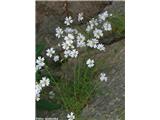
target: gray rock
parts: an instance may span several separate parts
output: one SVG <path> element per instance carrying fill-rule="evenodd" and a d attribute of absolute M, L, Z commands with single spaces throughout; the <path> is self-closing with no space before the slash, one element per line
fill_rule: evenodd
<path fill-rule="evenodd" d="M 105 10 L 109 11 L 110 13 L 114 13 L 124 16 L 125 14 L 125 2 L 123 1 L 112 1 L 111 5 L 106 6 L 104 9 Z"/>
<path fill-rule="evenodd" d="M 55 1 L 57 2 L 49 1 L 36 1 L 36 23 L 37 31 L 41 26 L 41 22 L 42 24 L 46 16 L 54 16 L 58 17 L 58 21 L 59 19 L 62 23 L 65 17 L 70 15 L 73 16 L 74 19 L 78 19 L 76 18 L 78 14 L 78 13 L 83 12 L 84 14 L 85 21 L 87 21 L 91 18 L 96 15 L 102 10 L 104 9 L 107 4 L 109 4 L 109 2 L 103 1 L 93 1 L 95 2 L 88 1 L 82 2 L 84 1 L 76 1 L 78 2 L 72 1 L 59 1 L 61 2 Z"/>
<path fill-rule="evenodd" d="M 106 53 L 102 53 L 95 57 L 98 57 L 97 60 L 104 61 L 102 62 L 104 63 L 97 68 L 101 71 L 107 71 L 108 77 L 108 81 L 101 84 L 98 90 L 100 92 L 96 94 L 96 95 L 91 101 L 84 109 L 81 115 L 83 120 L 119 120 L 117 119 L 123 120 L 124 116 L 124 103 L 125 105 L 124 98 L 125 86 L 125 82 L 124 57 L 125 51 L 124 46 L 124 42 L 123 40 L 119 42 L 113 44 L 108 47 L 108 51 Z"/>

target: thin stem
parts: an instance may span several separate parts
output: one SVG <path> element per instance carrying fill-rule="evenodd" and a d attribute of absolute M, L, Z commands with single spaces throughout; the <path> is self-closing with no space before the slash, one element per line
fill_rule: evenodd
<path fill-rule="evenodd" d="M 75 89 L 77 88 L 75 88 L 76 76 L 76 70 L 77 64 L 75 64 L 74 69 L 74 86 L 73 84 L 74 88 L 74 95 L 76 99 L 76 94 Z"/>
<path fill-rule="evenodd" d="M 90 93 L 87 97 L 87 98 L 91 98 L 90 97 L 97 88 L 99 87 L 100 83 L 101 82 L 96 83 L 98 82 L 95 82 L 95 86 L 94 87 Z"/>
<path fill-rule="evenodd" d="M 49 75 L 53 81 L 52 82 L 54 83 L 58 90 L 62 99 L 62 101 L 64 104 L 67 110 L 69 109 L 66 107 L 66 105 L 65 100 L 62 93 L 61 92 L 60 88 L 59 87 L 52 75 L 50 71 L 48 70 L 48 66 L 45 67 L 45 68 Z"/>
<path fill-rule="evenodd" d="M 78 58 L 77 57 L 78 65 L 78 76 L 77 74 L 78 78 L 78 82 L 77 80 L 78 84 L 78 89 L 79 87 L 80 74 L 80 63 Z"/>

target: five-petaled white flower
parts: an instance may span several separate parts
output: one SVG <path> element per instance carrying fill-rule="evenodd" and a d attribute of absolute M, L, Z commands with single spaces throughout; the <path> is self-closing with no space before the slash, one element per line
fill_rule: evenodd
<path fill-rule="evenodd" d="M 101 73 L 100 76 L 100 80 L 103 81 L 107 82 L 107 78 L 105 73 Z"/>
<path fill-rule="evenodd" d="M 83 13 L 79 13 L 78 16 L 78 21 L 82 21 L 83 19 Z"/>
<path fill-rule="evenodd" d="M 90 68 L 94 66 L 94 60 L 88 59 L 86 62 L 86 63 L 88 66 Z"/>
<path fill-rule="evenodd" d="M 63 34 L 63 30 L 59 27 L 57 27 L 56 30 L 56 37 L 60 38 Z"/>
<path fill-rule="evenodd" d="M 46 56 L 50 57 L 50 59 L 55 52 L 54 48 L 50 48 L 46 50 Z"/>
<path fill-rule="evenodd" d="M 65 42 L 62 43 L 62 47 L 64 50 L 68 50 L 70 46 L 70 45 Z"/>
<path fill-rule="evenodd" d="M 41 87 L 49 86 L 50 82 L 49 78 L 44 77 L 43 76 L 41 81 L 40 79 L 40 83 Z"/>
<path fill-rule="evenodd" d="M 98 20 L 94 18 L 92 18 L 89 22 L 90 25 L 93 26 L 97 26 L 98 24 Z"/>
<path fill-rule="evenodd" d="M 78 56 L 78 52 L 75 48 L 74 50 L 70 51 L 69 56 L 73 58 L 76 58 Z"/>
<path fill-rule="evenodd" d="M 94 38 L 94 39 L 87 40 L 87 46 L 91 47 L 92 48 L 96 48 L 98 43 L 100 42 L 98 40 Z"/>
<path fill-rule="evenodd" d="M 64 37 L 65 42 L 70 45 L 73 43 L 74 36 L 72 35 L 74 34 L 68 34 L 68 35 Z"/>
<path fill-rule="evenodd" d="M 86 29 L 87 32 L 89 32 L 93 29 L 93 25 L 88 25 Z"/>
<path fill-rule="evenodd" d="M 45 60 L 44 57 L 39 56 L 37 60 L 36 58 L 36 71 L 39 70 L 45 65 L 44 60 Z"/>
<path fill-rule="evenodd" d="M 59 55 L 55 55 L 53 59 L 55 62 L 59 61 Z"/>
<path fill-rule="evenodd" d="M 67 58 L 68 58 L 68 57 L 70 54 L 71 50 L 65 50 L 64 53 L 64 57 Z"/>
<path fill-rule="evenodd" d="M 71 25 L 69 24 L 73 23 L 72 17 L 70 16 L 68 17 L 66 17 L 64 23 L 67 25 Z"/>
<path fill-rule="evenodd" d="M 68 34 L 68 35 L 64 37 L 64 41 L 66 41 L 62 43 L 62 47 L 64 50 L 68 50 L 70 47 L 73 48 L 74 48 L 73 44 L 74 40 L 73 42 L 74 37 L 73 34 Z"/>
<path fill-rule="evenodd" d="M 108 12 L 106 11 L 98 15 L 100 23 L 102 21 L 105 21 L 108 16 Z"/>
<path fill-rule="evenodd" d="M 97 19 L 93 18 L 89 21 L 89 22 L 87 26 L 86 31 L 89 32 L 95 27 L 93 26 L 97 26 L 98 24 Z"/>
<path fill-rule="evenodd" d="M 112 29 L 112 27 L 110 23 L 109 22 L 105 22 L 103 25 L 104 30 L 107 31 L 111 31 Z"/>
<path fill-rule="evenodd" d="M 71 114 L 67 114 L 67 116 L 68 120 L 74 120 L 75 118 L 75 116 L 73 112 L 69 113 Z"/>
<path fill-rule="evenodd" d="M 103 33 L 101 29 L 94 28 L 96 29 L 93 31 L 94 37 L 96 37 L 98 39 L 103 36 Z"/>
<path fill-rule="evenodd" d="M 98 44 L 97 47 L 97 49 L 101 51 L 105 51 L 105 48 L 103 44 Z"/>
<path fill-rule="evenodd" d="M 65 36 L 64 40 L 65 40 L 67 44 L 72 44 L 73 42 L 74 36 L 72 34 L 68 34 L 68 36 Z"/>

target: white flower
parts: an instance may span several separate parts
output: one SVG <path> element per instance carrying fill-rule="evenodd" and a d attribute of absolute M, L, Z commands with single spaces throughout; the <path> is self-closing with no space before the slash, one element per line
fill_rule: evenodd
<path fill-rule="evenodd" d="M 74 31 L 72 28 L 66 27 L 64 31 L 67 33 L 73 33 Z"/>
<path fill-rule="evenodd" d="M 81 40 L 77 40 L 77 47 L 85 47 L 86 45 L 86 43 L 85 42 Z"/>
<path fill-rule="evenodd" d="M 73 58 L 76 58 L 78 55 L 78 51 L 74 49 L 75 50 L 70 51 L 69 56 Z"/>
<path fill-rule="evenodd" d="M 109 22 L 105 22 L 103 25 L 104 30 L 107 31 L 111 31 L 112 29 L 111 24 Z"/>
<path fill-rule="evenodd" d="M 89 21 L 89 24 L 92 26 L 96 25 L 95 26 L 99 25 L 98 24 L 97 19 L 93 18 Z"/>
<path fill-rule="evenodd" d="M 72 40 L 74 39 L 74 35 L 72 34 L 68 34 L 68 35 L 64 37 L 64 39 L 65 41 Z"/>
<path fill-rule="evenodd" d="M 68 46 L 70 45 L 65 42 L 62 43 L 62 48 L 66 50 L 68 50 L 70 46 Z"/>
<path fill-rule="evenodd" d="M 107 78 L 105 73 L 101 73 L 100 76 L 100 80 L 103 81 L 107 82 Z"/>
<path fill-rule="evenodd" d="M 89 22 L 89 24 L 87 26 L 86 31 L 89 32 L 93 29 L 93 27 L 98 25 L 97 19 L 92 18 Z"/>
<path fill-rule="evenodd" d="M 71 114 L 67 114 L 67 116 L 68 120 L 74 120 L 75 118 L 75 116 L 73 112 L 69 113 Z"/>
<path fill-rule="evenodd" d="M 77 37 L 77 47 L 82 47 L 86 46 L 86 45 L 84 41 L 85 41 L 85 36 L 80 33 L 79 33 Z"/>
<path fill-rule="evenodd" d="M 78 16 L 78 21 L 82 21 L 83 19 L 83 13 L 79 13 Z"/>
<path fill-rule="evenodd" d="M 39 101 L 40 99 L 40 93 L 42 89 L 42 88 L 37 82 L 35 87 L 35 91 L 36 99 L 35 97 L 36 101 Z"/>
<path fill-rule="evenodd" d="M 100 42 L 96 39 L 90 39 L 92 40 L 87 40 L 87 46 L 91 47 L 92 48 L 96 48 L 97 47 L 97 43 Z"/>
<path fill-rule="evenodd" d="M 36 81 L 36 93 L 41 93 L 39 92 L 43 89 L 42 88 Z"/>
<path fill-rule="evenodd" d="M 49 48 L 51 49 L 47 49 L 46 52 L 46 56 L 50 57 L 50 59 L 55 52 L 54 48 Z"/>
<path fill-rule="evenodd" d="M 86 62 L 86 63 L 88 66 L 90 68 L 94 66 L 94 60 L 88 59 Z"/>
<path fill-rule="evenodd" d="M 71 25 L 69 24 L 73 23 L 72 17 L 70 16 L 65 18 L 65 22 L 63 22 L 67 25 Z"/>
<path fill-rule="evenodd" d="M 44 60 L 45 60 L 44 57 L 39 56 L 37 60 L 36 58 L 36 70 L 39 70 L 45 65 Z"/>
<path fill-rule="evenodd" d="M 40 94 L 36 94 L 36 101 L 39 101 L 40 99 Z"/>
<path fill-rule="evenodd" d="M 69 27 L 66 27 L 64 31 L 67 33 L 73 33 L 74 32 L 76 34 L 78 32 L 77 29 L 73 29 Z"/>
<path fill-rule="evenodd" d="M 44 77 L 43 76 L 41 81 L 40 79 L 40 83 L 41 87 L 49 86 L 50 82 L 49 78 Z"/>
<path fill-rule="evenodd" d="M 102 22 L 100 21 L 105 21 L 108 16 L 108 12 L 106 11 L 98 15 L 99 21 Z"/>
<path fill-rule="evenodd" d="M 37 71 L 42 69 L 40 68 L 44 67 L 40 64 L 36 64 L 36 68 L 35 66 L 36 70 Z"/>
<path fill-rule="evenodd" d="M 94 37 L 96 37 L 98 39 L 103 36 L 103 33 L 101 29 L 94 28 L 96 29 L 93 31 Z"/>
<path fill-rule="evenodd" d="M 36 81 L 35 92 L 36 97 L 35 95 L 36 102 L 37 101 L 41 100 L 40 99 L 40 92 L 41 92 L 43 87 L 48 86 L 49 86 L 50 82 L 50 80 L 48 78 L 44 77 L 42 77 L 42 81 L 41 79 L 39 85 Z"/>
<path fill-rule="evenodd" d="M 35 87 L 35 89 L 36 95 L 40 93 L 42 89 L 42 87 L 37 83 Z"/>
<path fill-rule="evenodd" d="M 99 19 L 100 22 L 105 21 L 106 18 L 105 17 L 103 14 L 100 14 L 98 15 Z"/>
<path fill-rule="evenodd" d="M 87 44 L 83 41 L 81 41 L 77 40 L 77 47 L 85 47 L 86 45 Z"/>
<path fill-rule="evenodd" d="M 55 62 L 59 61 L 59 56 L 57 55 L 56 56 L 55 55 L 53 59 Z"/>
<path fill-rule="evenodd" d="M 38 64 L 44 65 L 44 59 L 45 61 L 44 57 L 39 56 L 37 60 L 36 61 L 37 65 Z"/>
<path fill-rule="evenodd" d="M 79 33 L 77 37 L 77 40 L 82 41 L 84 41 L 85 40 L 85 36 L 80 33 Z"/>
<path fill-rule="evenodd" d="M 98 44 L 97 47 L 97 49 L 101 51 L 105 51 L 105 48 L 103 44 Z"/>
<path fill-rule="evenodd" d="M 88 25 L 86 29 L 87 32 L 89 32 L 93 29 L 93 25 Z"/>
<path fill-rule="evenodd" d="M 65 36 L 64 39 L 66 43 L 70 46 L 73 42 L 74 37 L 73 34 L 68 34 L 68 36 Z"/>
<path fill-rule="evenodd" d="M 60 38 L 63 33 L 63 30 L 59 27 L 57 27 L 56 30 L 56 37 Z"/>
<path fill-rule="evenodd" d="M 68 58 L 68 57 L 70 54 L 71 50 L 65 50 L 64 53 L 64 57 L 67 58 Z"/>
<path fill-rule="evenodd" d="M 64 37 L 65 42 L 62 43 L 62 47 L 64 50 L 68 50 L 71 46 L 71 48 L 74 48 L 73 44 L 73 40 L 74 38 L 73 34 L 68 34 L 68 35 Z"/>

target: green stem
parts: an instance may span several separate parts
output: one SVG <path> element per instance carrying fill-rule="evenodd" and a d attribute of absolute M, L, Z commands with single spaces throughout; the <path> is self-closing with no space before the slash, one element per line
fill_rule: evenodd
<path fill-rule="evenodd" d="M 73 84 L 74 88 L 74 96 L 76 99 L 76 93 L 75 88 L 76 90 L 75 86 L 76 80 L 76 70 L 77 64 L 75 64 L 74 69 L 74 86 Z"/>
<path fill-rule="evenodd" d="M 62 99 L 62 101 L 64 104 L 67 110 L 69 109 L 66 107 L 66 103 L 62 93 L 58 85 L 53 77 L 51 73 L 48 69 L 48 66 L 45 67 L 45 68 L 49 75 L 53 81 L 52 81 L 55 85 L 59 92 Z"/>
<path fill-rule="evenodd" d="M 78 84 L 78 89 L 79 87 L 80 74 L 80 64 L 79 59 L 77 59 L 78 63 L 78 76 L 77 74 L 78 78 L 78 82 L 77 80 Z"/>
<path fill-rule="evenodd" d="M 88 93 L 87 99 L 91 98 L 90 97 L 97 88 L 99 87 L 100 83 L 99 81 L 98 83 L 96 82 L 93 84 L 95 85 L 91 92 L 90 93 L 89 95 Z"/>

